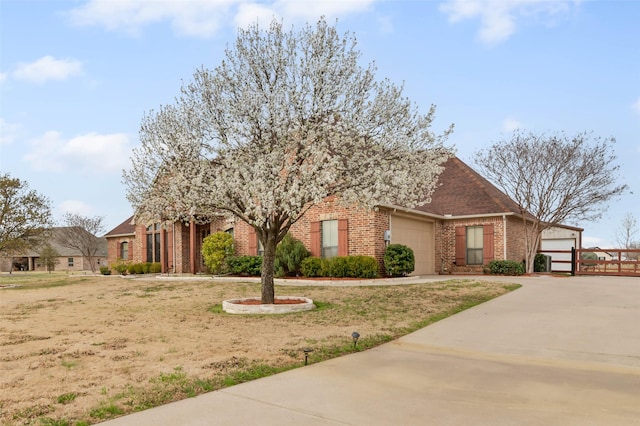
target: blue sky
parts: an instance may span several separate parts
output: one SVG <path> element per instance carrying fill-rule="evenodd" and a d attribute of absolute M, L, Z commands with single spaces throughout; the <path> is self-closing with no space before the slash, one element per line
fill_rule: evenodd
<path fill-rule="evenodd" d="M 138 129 L 144 113 L 173 101 L 183 82 L 189 82 L 195 68 L 218 66 L 226 46 L 234 40 L 237 28 L 258 20 L 266 26 L 275 15 L 288 26 L 299 26 L 325 15 L 343 31 L 355 32 L 365 63 L 376 61 L 379 77 L 405 84 L 405 93 L 426 113 L 431 104 L 438 106 L 434 129 L 440 131 L 455 123 L 455 130 L 449 141 L 462 159 L 473 166 L 473 152 L 509 135 L 516 127 L 538 133 L 592 131 L 594 135 L 617 138 L 615 147 L 621 169 L 620 176 L 633 192 L 612 203 L 601 221 L 576 224 L 584 228 L 585 245 L 612 246 L 620 221 L 628 211 L 640 217 L 640 1 L 453 0 L 427 1 L 326 0 L 322 1 L 271 0 L 267 1 L 212 0 L 160 1 L 116 0 L 42 1 L 0 0 L 0 171 L 27 181 L 30 187 L 51 198 L 57 220 L 65 211 L 103 216 L 107 231 L 131 215 L 121 175 L 129 163 L 132 148 L 139 144 Z"/>

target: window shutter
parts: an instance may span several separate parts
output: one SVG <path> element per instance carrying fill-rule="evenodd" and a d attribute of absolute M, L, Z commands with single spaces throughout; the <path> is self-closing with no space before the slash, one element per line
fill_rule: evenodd
<path fill-rule="evenodd" d="M 311 247 L 310 248 L 311 255 L 315 257 L 321 257 L 321 222 L 311 222 L 310 243 Z"/>
<path fill-rule="evenodd" d="M 338 222 L 338 256 L 348 256 L 348 219 L 339 219 Z"/>
<path fill-rule="evenodd" d="M 457 266 L 466 266 L 466 227 L 462 226 L 455 227 L 455 262 Z"/>
<path fill-rule="evenodd" d="M 248 241 L 249 255 L 257 255 L 258 253 L 257 235 L 255 230 L 252 226 L 249 229 Z"/>
<path fill-rule="evenodd" d="M 488 225 L 484 225 L 483 230 L 483 264 L 487 264 L 494 259 L 494 227 L 493 223 Z"/>
<path fill-rule="evenodd" d="M 128 248 L 128 260 L 133 260 L 133 252 L 134 242 L 135 241 L 131 240 L 127 242 Z"/>

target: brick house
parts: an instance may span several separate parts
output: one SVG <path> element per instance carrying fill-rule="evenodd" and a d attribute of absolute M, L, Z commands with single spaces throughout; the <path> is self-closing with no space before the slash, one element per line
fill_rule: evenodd
<path fill-rule="evenodd" d="M 58 254 L 54 270 L 71 272 L 90 271 L 91 267 L 88 258 L 83 255 L 79 250 L 67 247 L 61 242 L 61 237 L 60 232 L 65 228 L 59 227 L 53 227 L 47 241 Z M 9 257 L 0 257 L 0 271 L 4 272 L 9 271 L 46 271 L 48 267 L 40 260 L 40 251 L 42 247 L 26 250 Z M 90 238 L 96 238 L 98 245 L 96 255 L 92 258 L 94 269 L 107 265 L 109 261 L 107 253 L 107 239 L 96 237 L 83 230 Z"/>
<path fill-rule="evenodd" d="M 367 255 L 375 257 L 381 265 L 386 245 L 390 243 L 404 244 L 412 248 L 416 258 L 415 275 L 482 272 L 483 266 L 492 260 L 512 260 L 520 262 L 525 258 L 524 251 L 523 213 L 517 204 L 458 158 L 453 157 L 446 162 L 431 202 L 415 208 L 382 205 L 370 210 L 340 205 L 335 197 L 329 197 L 309 210 L 290 230 L 292 235 L 303 242 L 313 256 L 324 257 L 355 255 Z M 108 233 L 108 260 L 113 263 L 117 258 L 125 258 L 135 262 L 154 261 L 162 263 L 162 272 L 187 273 L 207 272 L 199 250 L 206 235 L 219 231 L 229 232 L 234 236 L 236 255 L 258 255 L 261 249 L 252 227 L 241 221 L 221 216 L 205 224 L 164 223 L 150 226 L 136 225 L 131 217 Z"/>

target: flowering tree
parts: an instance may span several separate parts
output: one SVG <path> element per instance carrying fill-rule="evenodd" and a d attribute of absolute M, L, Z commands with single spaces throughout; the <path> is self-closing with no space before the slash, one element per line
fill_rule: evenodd
<path fill-rule="evenodd" d="M 321 19 L 315 27 L 307 26 L 298 32 L 284 32 L 280 23 L 274 21 L 266 32 L 256 25 L 240 31 L 234 46 L 226 50 L 224 60 L 215 70 L 199 69 L 173 105 L 164 106 L 144 117 L 141 129 L 141 147 L 134 152 L 132 169 L 124 174 L 129 198 L 139 218 L 148 222 L 161 219 L 192 220 L 226 212 L 253 226 L 264 248 L 262 271 L 262 303 L 274 303 L 273 275 L 276 245 L 309 208 L 331 195 L 338 195 L 343 203 L 371 208 L 380 204 L 395 204 L 409 207 L 429 200 L 444 162 L 451 154 L 443 144 L 451 129 L 438 136 L 430 130 L 435 108 L 423 116 L 402 93 L 402 89 L 387 80 L 375 81 L 375 66 L 361 67 L 354 36 L 341 36 Z"/>
<path fill-rule="evenodd" d="M 496 184 L 520 206 L 525 230 L 526 272 L 533 273 L 535 255 L 540 246 L 542 231 L 569 221 L 587 221 L 599 219 L 608 206 L 607 202 L 621 195 L 628 189 L 627 185 L 615 183 L 618 167 L 613 149 L 614 138 L 593 137 L 588 133 L 580 133 L 574 136 L 568 136 L 563 133 L 544 135 L 516 131 L 510 139 L 497 142 L 490 147 L 476 153 L 475 161 L 483 175 Z"/>

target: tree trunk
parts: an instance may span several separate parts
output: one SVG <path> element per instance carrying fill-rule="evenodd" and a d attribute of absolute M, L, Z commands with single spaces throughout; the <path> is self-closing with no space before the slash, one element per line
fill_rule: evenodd
<path fill-rule="evenodd" d="M 275 299 L 274 280 L 275 254 L 277 243 L 277 235 L 275 230 L 269 230 L 266 234 L 266 241 L 263 241 L 264 252 L 263 254 L 261 276 L 261 304 L 273 304 Z"/>
<path fill-rule="evenodd" d="M 527 244 L 526 251 L 526 256 L 525 260 L 526 264 L 526 273 L 529 274 L 534 273 L 535 261 L 535 257 L 537 253 L 538 248 L 540 245 L 541 236 L 541 232 L 538 226 L 534 224 L 531 229 Z"/>

